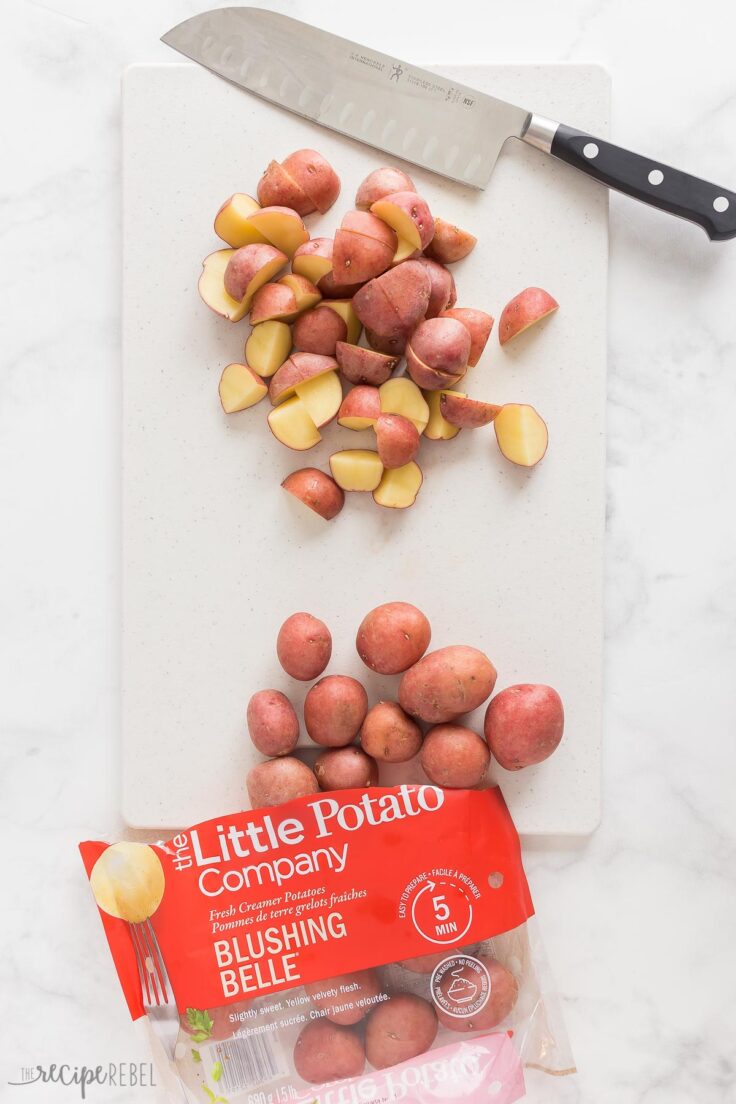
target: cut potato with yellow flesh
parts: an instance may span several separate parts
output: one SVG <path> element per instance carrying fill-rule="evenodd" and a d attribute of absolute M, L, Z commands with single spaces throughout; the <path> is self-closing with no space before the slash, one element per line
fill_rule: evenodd
<path fill-rule="evenodd" d="M 90 886 L 97 905 L 108 915 L 122 919 L 130 923 L 141 923 L 154 914 L 161 903 L 165 889 L 165 877 L 160 858 L 150 845 L 135 842 L 120 842 L 106 848 L 95 862 L 90 875 Z"/>
<path fill-rule="evenodd" d="M 352 306 L 351 300 L 347 299 L 336 299 L 332 300 L 323 300 L 319 305 L 319 309 L 328 308 L 337 312 L 346 324 L 347 330 L 345 341 L 350 344 L 357 344 L 362 331 L 362 326 Z"/>
<path fill-rule="evenodd" d="M 321 301 L 322 296 L 318 289 L 306 277 L 292 273 L 281 277 L 279 283 L 289 288 L 294 294 L 299 312 L 301 313 L 311 308 Z"/>
<path fill-rule="evenodd" d="M 442 414 L 440 408 L 440 400 L 445 391 L 432 391 L 423 393 L 429 407 L 429 419 L 424 434 L 429 440 L 450 440 L 458 435 L 460 429 L 447 421 Z"/>
<path fill-rule="evenodd" d="M 219 394 L 222 407 L 225 413 L 232 413 L 244 410 L 254 405 L 262 399 L 268 392 L 268 387 L 263 381 L 247 364 L 231 363 L 224 368 L 219 385 Z"/>
<path fill-rule="evenodd" d="M 292 346 L 291 327 L 287 324 L 277 320 L 271 320 L 258 324 L 254 327 L 245 344 L 245 361 L 261 378 L 268 378 L 273 375 L 289 356 Z"/>
<path fill-rule="evenodd" d="M 534 466 L 544 457 L 548 444 L 548 432 L 546 424 L 533 407 L 525 404 L 506 404 L 500 410 L 493 422 L 497 440 L 500 450 L 505 457 L 515 464 L 529 468 Z"/>
<path fill-rule="evenodd" d="M 322 427 L 334 418 L 338 411 L 342 402 L 343 395 L 341 382 L 337 372 L 332 371 L 306 381 L 295 386 L 295 393 L 300 398 L 317 428 Z"/>
<path fill-rule="evenodd" d="M 240 321 L 248 311 L 250 304 L 247 296 L 240 302 L 232 298 L 224 288 L 224 272 L 235 249 L 221 249 L 206 257 L 203 262 L 203 270 L 198 283 L 198 291 L 205 304 L 214 312 L 232 322 Z"/>
<path fill-rule="evenodd" d="M 312 283 L 317 284 L 321 278 L 332 271 L 332 259 L 316 254 L 309 255 L 305 254 L 294 258 L 292 264 L 292 271 L 309 279 Z"/>
<path fill-rule="evenodd" d="M 330 456 L 329 461 L 332 474 L 335 481 L 345 491 L 367 492 L 374 491 L 380 484 L 384 470 L 381 462 L 376 451 L 356 449 L 342 451 L 334 453 Z"/>
<path fill-rule="evenodd" d="M 399 238 L 397 248 L 392 261 L 392 267 L 412 257 L 418 248 L 411 242 L 405 239 Z"/>
<path fill-rule="evenodd" d="M 243 193 L 234 193 L 222 206 L 215 217 L 214 228 L 216 235 L 235 249 L 250 244 L 267 242 L 265 236 L 249 221 L 249 216 L 260 209 L 260 204 L 252 197 Z"/>
<path fill-rule="evenodd" d="M 272 207 L 259 209 L 250 216 L 249 220 L 252 224 L 263 236 L 266 240 L 286 254 L 290 259 L 298 247 L 309 239 L 309 235 L 300 216 L 288 208 Z"/>
<path fill-rule="evenodd" d="M 373 494 L 374 501 L 379 505 L 387 508 L 402 509 L 413 505 L 423 482 L 423 476 L 421 470 L 416 462 L 411 461 L 402 467 L 386 470 L 377 488 Z"/>
<path fill-rule="evenodd" d="M 379 391 L 382 413 L 388 413 L 399 414 L 413 422 L 420 434 L 424 432 L 428 422 L 430 413 L 429 407 L 421 391 L 414 382 L 407 377 L 398 377 L 390 379 L 380 386 Z"/>
<path fill-rule="evenodd" d="M 288 447 L 297 451 L 304 451 L 310 449 L 320 442 L 321 436 L 305 405 L 298 396 L 294 395 L 276 407 L 272 409 L 268 416 L 268 424 L 275 437 Z"/>

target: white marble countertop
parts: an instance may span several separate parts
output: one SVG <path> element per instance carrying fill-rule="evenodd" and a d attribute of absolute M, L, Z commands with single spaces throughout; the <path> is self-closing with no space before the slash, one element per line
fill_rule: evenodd
<path fill-rule="evenodd" d="M 736 906 L 733 781 L 735 776 L 736 528 L 733 499 L 736 342 L 736 244 L 711 245 L 700 231 L 613 196 L 611 222 L 605 806 L 602 828 L 578 847 L 553 841 L 526 851 L 527 869 L 581 1073 L 572 1080 L 529 1079 L 529 1100 L 546 1104 L 720 1104 L 736 1100 L 734 987 Z M 2 763 L 0 790 L 5 875 L 0 970 L 4 1004 L 0 1098 L 17 1102 L 79 1099 L 75 1089 L 8 1086 L 28 1064 L 124 1062 L 147 1058 L 144 1042 L 127 1018 L 75 850 L 79 838 L 113 838 L 118 830 L 118 553 L 120 200 L 119 80 L 126 63 L 172 58 L 157 36 L 202 6 L 192 1 L 8 0 L 0 44 L 4 139 L 0 205 L 4 305 L 0 359 L 0 501 L 3 517 L 0 635 Z M 368 6 L 297 0 L 271 6 L 420 61 L 601 61 L 613 74 L 613 139 L 736 188 L 736 82 L 733 63 L 734 9 L 726 0 L 706 0 L 690 13 L 666 0 L 570 0 L 563 5 L 533 0 L 522 6 L 479 3 L 405 5 L 379 0 Z M 153 1100 L 151 1090 L 90 1089 L 93 1101 Z"/>

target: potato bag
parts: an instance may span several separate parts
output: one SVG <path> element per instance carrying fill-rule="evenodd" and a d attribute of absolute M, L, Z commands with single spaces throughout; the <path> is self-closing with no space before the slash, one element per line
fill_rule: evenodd
<path fill-rule="evenodd" d="M 130 1014 L 134 1019 L 145 1015 L 133 937 L 142 930 L 158 945 L 175 998 L 180 1028 L 172 1056 L 156 1044 L 154 1052 L 172 1101 L 223 1101 L 227 1104 L 376 1104 L 400 1100 L 424 1104 L 460 1099 L 510 1104 L 524 1096 L 525 1067 L 557 1074 L 573 1072 L 573 1065 L 538 938 L 517 835 L 499 789 L 446 791 L 432 786 L 405 786 L 348 790 L 304 796 L 277 808 L 236 813 L 198 824 L 159 844 L 84 842 L 80 849 Z"/>

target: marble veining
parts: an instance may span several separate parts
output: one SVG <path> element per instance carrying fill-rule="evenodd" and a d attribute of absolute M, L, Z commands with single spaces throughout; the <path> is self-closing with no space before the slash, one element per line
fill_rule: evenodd
<path fill-rule="evenodd" d="M 554 1082 L 530 1074 L 528 1099 L 536 1104 L 721 1104 L 736 1100 L 734 984 L 736 907 L 733 805 L 736 717 L 736 526 L 733 510 L 736 244 L 713 245 L 695 228 L 614 196 L 611 205 L 608 467 L 606 729 L 603 827 L 577 845 L 549 839 L 526 848 L 527 868 L 580 1070 L 579 1077 Z M 4 264 L 0 390 L 0 496 L 3 568 L 0 584 L 0 808 L 5 876 L 0 973 L 5 1012 L 0 1040 L 0 1098 L 11 1103 L 70 1099 L 69 1090 L 8 1087 L 24 1064 L 146 1060 L 143 1035 L 128 1023 L 74 847 L 80 836 L 110 837 L 118 831 L 117 770 L 119 371 L 119 85 L 121 68 L 132 61 L 171 59 L 158 35 L 205 5 L 175 0 L 115 4 L 101 0 L 10 0 L 2 6 L 0 87 L 3 99 L 0 246 Z M 454 8 L 428 0 L 423 11 L 378 0 L 369 8 L 296 0 L 271 6 L 419 61 L 601 61 L 614 76 L 613 140 L 736 188 L 736 87 L 733 74 L 734 10 L 725 0 L 704 0 L 694 13 L 660 0 L 573 0 L 561 7 L 534 0 L 520 7 L 468 1 Z M 93 1090 L 92 1101 L 154 1100 L 153 1090 Z"/>

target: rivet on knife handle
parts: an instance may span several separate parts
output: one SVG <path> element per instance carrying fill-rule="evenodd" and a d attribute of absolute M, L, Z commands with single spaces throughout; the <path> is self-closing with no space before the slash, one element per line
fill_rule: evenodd
<path fill-rule="evenodd" d="M 560 159 L 606 185 L 639 200 L 700 225 L 712 240 L 726 240 L 736 237 L 736 193 L 723 188 L 617 146 L 586 133 L 537 115 L 532 115 L 528 126 L 522 137 L 524 141 Z"/>

